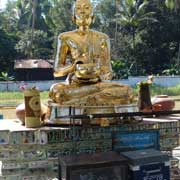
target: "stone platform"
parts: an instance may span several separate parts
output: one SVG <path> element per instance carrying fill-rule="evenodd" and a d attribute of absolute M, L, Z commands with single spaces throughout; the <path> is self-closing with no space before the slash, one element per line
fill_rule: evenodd
<path fill-rule="evenodd" d="M 40 128 L 27 128 L 21 125 L 21 123 L 17 120 L 1 120 L 0 123 L 0 180 L 21 180 L 29 179 L 33 180 L 38 179 L 44 179 L 51 180 L 58 177 L 58 156 L 73 154 L 103 152 L 107 152 L 112 150 L 112 133 L 117 132 L 128 132 L 148 130 L 158 130 L 160 133 L 160 150 L 167 153 L 172 156 L 173 152 L 172 150 L 180 145 L 180 128 L 179 123 L 180 117 L 176 116 L 167 116 L 169 117 L 147 118 L 143 118 L 143 121 L 137 123 L 129 124 L 114 125 L 109 127 L 91 126 L 87 127 L 77 126 L 49 127 L 45 126 Z M 177 177 L 177 171 L 180 167 L 178 157 L 173 157 L 172 162 L 173 173 Z M 174 154 L 176 156 L 180 156 L 177 149 Z M 179 179 L 172 179 L 177 180 Z"/>
<path fill-rule="evenodd" d="M 14 120 L 2 120 L 0 123 L 0 180 L 25 180 L 29 179 L 33 180 L 42 179 L 52 180 L 58 177 L 58 156 L 73 154 L 85 153 L 104 152 L 112 150 L 112 140 L 110 132 L 103 132 L 97 131 L 94 136 L 93 133 L 87 133 L 88 129 L 80 131 L 80 129 L 76 129 L 76 133 L 71 127 L 44 127 L 36 129 L 37 128 L 27 128 L 21 125 L 20 121 Z M 82 133 L 80 137 L 78 133 Z"/>

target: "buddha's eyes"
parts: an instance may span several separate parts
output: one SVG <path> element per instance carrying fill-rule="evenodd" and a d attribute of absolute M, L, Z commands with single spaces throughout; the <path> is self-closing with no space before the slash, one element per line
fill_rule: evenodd
<path fill-rule="evenodd" d="M 83 6 L 85 7 L 81 6 L 83 7 L 77 6 L 76 5 L 76 10 L 79 10 L 84 9 L 89 10 L 91 8 L 88 6 Z"/>
<path fill-rule="evenodd" d="M 90 6 L 85 6 L 85 10 L 86 8 L 88 11 L 89 7 Z"/>

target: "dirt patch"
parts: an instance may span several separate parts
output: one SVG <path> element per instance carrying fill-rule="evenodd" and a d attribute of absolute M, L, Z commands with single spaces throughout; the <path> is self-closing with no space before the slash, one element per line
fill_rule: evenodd
<path fill-rule="evenodd" d="M 0 107 L 0 115 L 3 115 L 3 119 L 16 119 L 16 115 L 15 110 L 16 107 Z"/>

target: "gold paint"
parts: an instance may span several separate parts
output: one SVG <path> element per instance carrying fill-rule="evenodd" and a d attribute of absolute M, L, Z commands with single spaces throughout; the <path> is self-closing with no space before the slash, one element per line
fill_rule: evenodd
<path fill-rule="evenodd" d="M 105 80 L 111 80 L 113 75 L 111 66 L 110 61 L 110 42 L 109 38 L 106 34 L 93 30 L 89 28 L 94 18 L 93 8 L 89 0 L 76 0 L 73 13 L 73 19 L 76 24 L 78 28 L 72 31 L 61 33 L 58 38 L 57 56 L 56 57 L 54 67 L 54 77 L 60 77 L 68 74 L 68 79 L 67 84 L 63 83 L 55 84 L 51 87 L 49 95 L 53 102 L 58 103 L 61 105 L 83 105 L 81 106 L 90 105 L 95 105 L 99 106 L 104 105 L 117 105 L 128 104 L 132 102 L 133 97 L 132 90 L 129 86 L 116 83 L 109 82 L 105 82 Z M 68 63 L 68 59 L 70 59 L 70 64 Z"/>
<path fill-rule="evenodd" d="M 25 126 L 28 128 L 34 128 L 42 126 L 41 125 L 41 123 L 39 119 L 36 118 L 38 117 L 26 117 L 25 120 Z"/>

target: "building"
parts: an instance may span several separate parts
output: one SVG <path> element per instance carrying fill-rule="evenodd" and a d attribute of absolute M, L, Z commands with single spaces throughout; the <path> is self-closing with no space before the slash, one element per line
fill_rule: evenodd
<path fill-rule="evenodd" d="M 54 79 L 53 74 L 53 62 L 51 61 L 40 59 L 30 59 L 26 60 L 16 60 L 14 66 L 15 73 L 15 77 L 17 81 L 26 81 L 43 80 L 52 80 Z"/>

